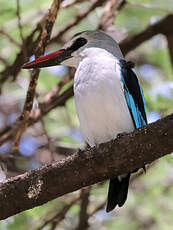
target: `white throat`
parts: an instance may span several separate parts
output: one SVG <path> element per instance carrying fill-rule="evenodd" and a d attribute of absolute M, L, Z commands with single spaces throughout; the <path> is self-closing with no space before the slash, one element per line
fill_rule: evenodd
<path fill-rule="evenodd" d="M 61 63 L 63 65 L 69 66 L 77 68 L 80 62 L 85 58 L 90 58 L 92 60 L 96 58 L 97 59 L 107 57 L 111 58 L 122 59 L 123 57 L 123 56 L 120 50 L 115 48 L 115 46 L 113 50 L 112 49 L 112 53 L 108 52 L 106 49 L 95 47 L 87 47 L 83 49 L 80 49 L 72 53 L 72 58 L 70 58 Z M 102 61 L 101 59 L 100 61 Z"/>

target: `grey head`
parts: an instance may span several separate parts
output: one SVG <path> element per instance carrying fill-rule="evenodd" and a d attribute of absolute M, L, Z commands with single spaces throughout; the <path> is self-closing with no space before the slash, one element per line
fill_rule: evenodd
<path fill-rule="evenodd" d="M 106 50 L 112 54 L 116 57 L 122 59 L 123 57 L 122 53 L 117 42 L 110 36 L 104 32 L 99 30 L 88 30 L 86 31 L 85 31 L 75 34 L 70 41 L 65 44 L 63 48 L 73 50 L 73 52 L 82 50 L 86 48 L 97 47 L 97 48 L 101 48 Z"/>

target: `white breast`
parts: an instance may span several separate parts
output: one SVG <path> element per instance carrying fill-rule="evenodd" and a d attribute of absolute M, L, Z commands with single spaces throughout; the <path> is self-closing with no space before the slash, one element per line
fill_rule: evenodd
<path fill-rule="evenodd" d="M 127 132 L 131 132 L 134 128 L 133 122 L 125 99 L 121 80 L 119 64 L 117 63 L 116 58 L 106 51 L 102 49 L 97 48 L 99 52 L 92 51 L 96 48 L 90 48 L 91 50 L 86 55 L 84 59 L 80 62 L 75 75 L 74 86 L 75 103 L 80 123 L 82 133 L 83 133 L 85 140 L 91 147 L 99 144 L 116 138 L 118 133 Z"/>

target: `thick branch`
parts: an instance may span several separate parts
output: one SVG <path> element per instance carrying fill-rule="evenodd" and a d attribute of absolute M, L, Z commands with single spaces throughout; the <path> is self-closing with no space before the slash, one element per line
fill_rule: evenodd
<path fill-rule="evenodd" d="M 132 133 L 121 138 L 101 145 L 97 148 L 89 149 L 78 154 L 77 153 L 60 161 L 26 173 L 22 175 L 12 178 L 1 184 L 0 189 L 0 219 L 4 219 L 19 212 L 32 208 L 47 202 L 48 201 L 68 193 L 104 180 L 114 177 L 114 176 L 126 173 L 130 170 L 141 167 L 145 164 L 149 163 L 167 154 L 170 154 L 173 150 L 173 114 L 163 119 L 137 130 Z"/>

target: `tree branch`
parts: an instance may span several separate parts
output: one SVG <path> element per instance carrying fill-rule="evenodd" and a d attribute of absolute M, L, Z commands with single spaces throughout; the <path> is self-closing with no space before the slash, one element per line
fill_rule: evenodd
<path fill-rule="evenodd" d="M 17 131 L 14 144 L 13 145 L 13 149 L 18 149 L 19 144 L 22 136 L 28 125 L 28 121 L 33 105 L 36 89 L 38 79 L 40 71 L 39 69 L 36 69 L 32 71 L 29 85 L 26 97 L 23 111 L 19 119 L 19 123 L 17 126 Z M 36 58 L 37 58 L 43 54 L 48 43 L 50 39 L 51 32 L 56 19 L 60 4 L 60 0 L 53 0 L 53 2 L 49 10 L 49 12 L 46 19 L 45 24 L 42 31 L 38 45 L 38 46 L 35 53 Z"/>
<path fill-rule="evenodd" d="M 142 43 L 150 39 L 154 36 L 158 34 L 169 35 L 169 34 L 173 34 L 173 29 L 172 24 L 173 18 L 173 14 L 170 14 L 158 22 L 154 24 L 149 26 L 144 30 L 140 33 L 136 35 L 125 38 L 120 44 L 120 47 L 124 55 L 128 53 L 130 51 L 134 49 Z"/>
<path fill-rule="evenodd" d="M 4 35 L 5 37 L 9 39 L 9 41 L 18 47 L 21 48 L 21 47 L 20 43 L 17 42 L 19 41 L 17 41 L 6 32 L 5 30 L 1 29 L 0 30 L 0 34 Z"/>
<path fill-rule="evenodd" d="M 13 76 L 13 80 L 16 78 L 20 70 L 22 65 L 26 60 L 25 61 L 24 56 L 23 49 L 21 49 L 21 51 L 17 54 L 15 59 L 13 63 L 5 68 L 4 70 L 0 72 L 0 82 L 1 84 L 5 82 L 8 78 L 9 76 Z M 36 47 L 37 47 L 40 36 L 42 29 L 40 25 L 41 24 L 38 24 L 35 29 L 31 32 L 31 34 L 27 36 L 24 42 L 24 43 L 27 48 L 27 55 L 30 56 L 32 55 Z M 36 32 L 40 33 L 36 36 L 38 37 L 34 40 L 34 36 L 38 33 Z"/>
<path fill-rule="evenodd" d="M 173 33 L 171 34 L 169 34 L 165 37 L 167 37 L 168 47 L 169 48 L 170 60 L 173 68 Z"/>
<path fill-rule="evenodd" d="M 75 26 L 81 21 L 86 18 L 89 14 L 90 13 L 97 8 L 97 7 L 102 6 L 105 1 L 106 0 L 93 0 L 91 5 L 86 9 L 84 11 L 80 12 L 75 16 L 73 20 L 71 20 L 69 24 L 60 30 L 50 41 L 50 43 L 52 43 L 56 42 L 68 31 Z"/>
<path fill-rule="evenodd" d="M 29 126 L 36 122 L 44 115 L 45 115 L 53 109 L 59 106 L 63 106 L 69 98 L 73 96 L 73 86 L 70 86 L 65 92 L 60 95 L 56 94 L 56 89 L 50 101 L 46 101 L 42 103 L 39 104 L 39 108 L 35 111 L 35 113 L 30 116 L 28 122 L 28 126 Z M 7 127 L 3 130 L 0 133 L 0 145 L 1 145 L 9 139 L 15 136 L 16 131 L 15 129 L 15 125 L 17 124 L 13 124 L 13 126 Z"/>
<path fill-rule="evenodd" d="M 104 8 L 103 13 L 100 19 L 100 21 L 97 27 L 99 29 L 104 31 L 108 30 L 109 27 L 114 24 L 115 18 L 122 9 L 123 9 L 127 2 L 125 1 L 127 0 L 123 0 L 120 2 L 116 0 L 109 0 L 111 1 L 107 1 Z"/>
<path fill-rule="evenodd" d="M 10 179 L 0 185 L 0 219 L 4 219 L 20 212 L 37 206 L 68 193 L 93 184 L 125 173 L 136 168 L 140 168 L 146 164 L 150 163 L 155 160 L 167 154 L 170 154 L 173 150 L 173 114 L 163 119 L 136 130 L 134 132 L 123 137 L 103 144 L 96 148 L 92 148 L 77 154 L 77 153 L 70 156 L 65 159 L 32 171 L 28 172 L 24 174 Z"/>
<path fill-rule="evenodd" d="M 77 227 L 76 226 L 75 230 L 84 230 L 88 229 L 89 225 L 88 220 L 89 217 L 88 212 L 89 199 L 91 187 L 86 187 L 81 190 L 81 202 L 80 206 L 79 221 Z"/>
<path fill-rule="evenodd" d="M 55 215 L 51 218 L 45 221 L 37 230 L 41 230 L 44 229 L 45 226 L 51 223 L 55 224 L 55 228 L 65 217 L 65 216 L 71 207 L 80 200 L 80 197 L 79 197 L 77 198 L 76 198 L 73 200 L 68 204 L 63 207 L 62 210 Z"/>

